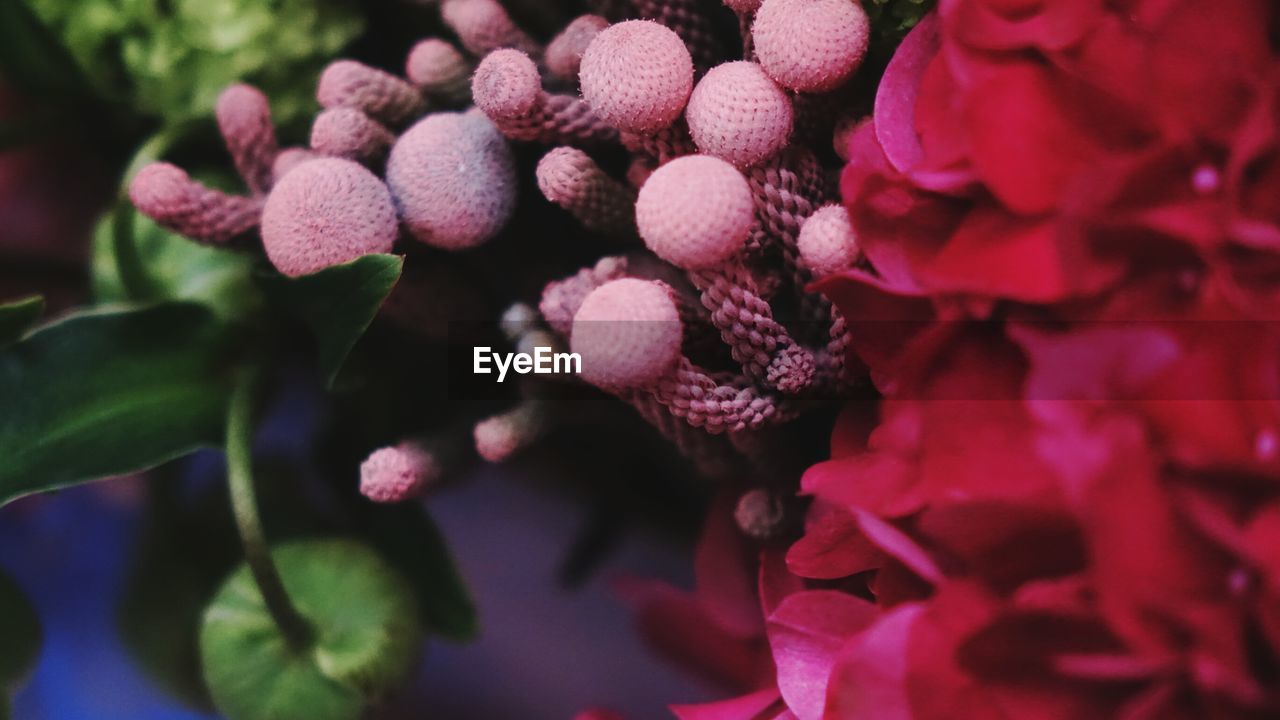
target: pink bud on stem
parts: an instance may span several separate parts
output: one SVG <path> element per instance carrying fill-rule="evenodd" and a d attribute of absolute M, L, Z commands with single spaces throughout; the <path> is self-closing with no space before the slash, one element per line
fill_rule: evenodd
<path fill-rule="evenodd" d="M 528 55 L 512 48 L 491 52 L 480 64 L 472 80 L 472 94 L 476 104 L 506 136 L 514 140 L 547 144 L 595 144 L 616 139 L 617 131 L 600 120 L 587 104 L 572 96 L 546 93 L 543 89 L 537 66 Z"/>
<path fill-rule="evenodd" d="M 545 197 L 566 210 L 588 229 L 597 232 L 631 237 L 635 235 L 634 214 L 635 190 L 607 175 L 583 150 L 569 147 L 560 147 L 552 150 L 539 161 L 536 171 L 537 184 Z"/>
<path fill-rule="evenodd" d="M 414 442 L 404 442 L 397 445 L 382 448 L 372 452 L 360 467 L 360 491 L 367 498 L 378 503 L 397 503 L 421 496 L 429 486 L 439 481 L 444 475 L 444 466 L 432 452 Z"/>
<path fill-rule="evenodd" d="M 577 83 L 582 55 L 595 37 L 609 25 L 606 19 L 598 15 L 583 15 L 570 22 L 548 45 L 545 52 L 544 61 L 550 73 L 564 81 Z"/>
<path fill-rule="evenodd" d="M 760 393 L 750 384 L 738 379 L 723 383 L 692 364 L 681 352 L 683 330 L 677 305 L 667 285 L 654 281 L 625 278 L 608 282 L 589 294 L 575 316 L 571 336 L 571 349 L 582 357 L 582 378 L 589 383 L 627 398 L 632 393 L 646 393 L 694 427 L 702 427 L 713 434 L 759 427 L 792 415 L 773 396 Z"/>
<path fill-rule="evenodd" d="M 326 109 L 342 107 L 354 108 L 390 126 L 399 126 L 421 115 L 426 109 L 426 103 L 420 91 L 405 80 L 381 70 L 351 60 L 340 60 L 332 63 L 323 71 L 317 89 L 317 100 Z"/>
<path fill-rule="evenodd" d="M 406 75 L 409 81 L 430 97 L 450 105 L 468 104 L 470 100 L 470 78 L 474 67 L 451 43 L 438 38 L 430 38 L 421 41 L 412 48 L 406 60 Z"/>
<path fill-rule="evenodd" d="M 773 319 L 771 306 L 760 296 L 750 273 L 744 268 L 739 257 L 755 221 L 750 186 L 740 172 L 721 159 L 700 155 L 677 159 L 656 171 L 641 189 L 636 206 L 637 227 L 647 247 L 658 256 L 683 269 L 702 294 L 702 303 L 711 313 L 711 321 L 748 377 L 784 392 L 795 393 L 807 388 L 813 379 L 814 365 L 811 355 L 792 340 L 786 329 Z"/>
<path fill-rule="evenodd" d="M 183 170 L 169 163 L 159 162 L 144 167 L 135 177 L 129 186 L 129 196 L 136 208 L 163 227 L 196 241 L 211 244 L 224 244 L 236 237 L 251 230 L 259 224 L 264 202 L 262 198 L 231 195 L 209 188 L 194 180 Z"/>
<path fill-rule="evenodd" d="M 495 50 L 509 48 L 535 55 L 540 53 L 541 47 L 514 23 L 507 12 L 497 0 L 442 0 L 440 9 L 442 19 L 457 35 L 464 48 L 477 57 L 484 57 Z"/>
<path fill-rule="evenodd" d="M 273 180 L 272 167 L 278 151 L 276 136 L 267 98 L 256 88 L 243 84 L 235 84 L 223 90 L 216 103 L 215 114 L 220 131 L 229 150 L 236 168 L 254 195 L 265 194 L 271 187 Z"/>
<path fill-rule="evenodd" d="M 386 128 L 359 110 L 347 107 L 340 107 L 323 111 L 314 119 L 310 140 L 311 149 L 320 154 L 347 159 L 366 164 L 382 160 L 396 137 Z"/>

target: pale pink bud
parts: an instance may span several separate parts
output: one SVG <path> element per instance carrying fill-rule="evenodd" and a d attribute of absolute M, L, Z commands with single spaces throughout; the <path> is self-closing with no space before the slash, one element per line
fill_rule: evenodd
<path fill-rule="evenodd" d="M 634 209 L 636 198 L 634 191 L 608 175 L 582 150 L 561 146 L 549 152 L 539 162 L 536 171 L 538 187 L 547 199 L 568 211 L 587 228 L 596 232 L 634 235 Z"/>
<path fill-rule="evenodd" d="M 497 0 L 443 0 L 440 8 L 442 19 L 457 35 L 463 46 L 475 56 L 482 57 L 497 49 L 512 48 L 536 55 L 540 49 L 536 42 L 516 26 L 506 11 Z"/>
<path fill-rule="evenodd" d="M 553 418 L 546 401 L 530 397 L 510 411 L 493 416 L 481 421 L 474 426 L 473 437 L 477 453 L 485 460 L 491 462 L 502 462 L 534 444 L 552 428 Z"/>
<path fill-rule="evenodd" d="M 223 90 L 216 103 L 215 114 L 220 129 L 238 172 L 254 194 L 263 194 L 269 190 L 273 181 L 272 166 L 278 151 L 276 136 L 267 99 L 260 90 L 248 85 L 238 83 Z"/>
<path fill-rule="evenodd" d="M 621 131 L 650 134 L 668 126 L 681 115 L 693 87 L 693 65 L 688 51 L 679 37 L 669 29 L 655 22 L 635 20 L 612 25 L 598 34 L 583 54 L 579 76 L 584 99 L 603 120 Z"/>
<path fill-rule="evenodd" d="M 381 70 L 351 60 L 340 60 L 332 63 L 324 70 L 317 88 L 317 99 L 323 108 L 351 107 L 360 110 L 371 117 L 390 125 L 400 125 L 425 112 L 425 101 L 420 91 L 404 80 Z"/>
<path fill-rule="evenodd" d="M 222 244 L 252 229 L 259 223 L 263 203 L 261 198 L 229 195 L 207 187 L 189 177 L 185 171 L 169 163 L 157 162 L 144 167 L 131 182 L 128 196 L 139 211 L 156 221 L 159 225 L 191 239 L 213 244 Z"/>
<path fill-rule="evenodd" d="M 417 43 L 408 55 L 406 63 L 406 76 L 414 85 L 427 94 L 449 102 L 460 102 L 470 98 L 470 77 L 473 70 L 472 64 L 450 43 L 438 38 L 430 38 Z"/>
<path fill-rule="evenodd" d="M 723 61 L 723 50 L 718 33 L 706 11 L 707 7 L 703 0 L 631 0 L 638 18 L 655 21 L 671 30 L 682 40 L 699 72 Z"/>
<path fill-rule="evenodd" d="M 743 247 L 755 221 L 750 187 L 740 172 L 725 161 L 709 156 L 694 155 L 676 159 L 655 171 L 641 188 L 636 205 L 637 227 L 647 247 L 661 258 L 682 268 L 693 270 L 713 267 L 722 264 Z"/>
<path fill-rule="evenodd" d="M 851 267 L 858 257 L 858 244 L 846 210 L 842 205 L 829 205 L 816 210 L 802 225 L 798 240 L 800 256 L 805 265 L 818 277 L 829 275 Z"/>
<path fill-rule="evenodd" d="M 447 250 L 459 250 L 476 246 L 495 236 L 508 221 L 515 207 L 517 182 L 514 160 L 507 142 L 488 119 L 477 113 L 437 113 L 424 118 L 403 134 L 392 149 L 387 164 L 386 178 L 399 210 L 401 219 L 414 238 L 428 245 Z"/>
<path fill-rule="evenodd" d="M 574 318 L 570 341 L 572 350 L 582 357 L 581 377 L 589 383 L 609 390 L 622 390 L 647 386 L 669 371 L 681 357 L 682 326 L 676 303 L 666 285 L 646 280 L 623 278 L 602 285 L 587 296 Z"/>
<path fill-rule="evenodd" d="M 384 156 L 395 139 L 390 131 L 359 110 L 345 107 L 326 110 L 320 113 L 313 122 L 310 143 L 313 150 L 320 154 L 362 162 L 374 161 Z"/>
<path fill-rule="evenodd" d="M 472 80 L 472 94 L 477 107 L 490 118 L 503 134 L 514 140 L 552 144 L 567 143 L 595 143 L 616 139 L 616 131 L 598 118 L 588 105 L 575 97 L 549 94 L 543 91 L 537 65 L 525 53 L 512 49 L 502 49 L 493 52 L 481 62 Z"/>
<path fill-rule="evenodd" d="M 388 188 L 367 169 L 355 162 L 337 158 L 320 158 L 303 163 L 281 178 L 267 198 L 262 217 L 262 240 L 268 258 L 279 271 L 290 276 L 300 276 L 353 260 L 365 254 L 390 252 L 397 235 L 396 214 Z"/>
<path fill-rule="evenodd" d="M 773 82 L 758 64 L 743 61 L 718 65 L 704 76 L 692 93 L 686 115 L 691 136 L 701 151 L 724 159 L 739 167 L 750 166 L 771 157 L 787 145 L 793 129 L 794 114 L 791 102 L 784 91 Z"/>
<path fill-rule="evenodd" d="M 768 74 L 783 87 L 802 92 L 823 92 L 831 90 L 845 82 L 859 66 L 867 52 L 870 34 L 869 19 L 859 3 L 848 0 L 764 0 L 756 14 L 752 30 L 755 52 L 760 63 Z"/>
<path fill-rule="evenodd" d="M 582 57 L 586 49 L 598 34 L 610 25 L 606 19 L 597 15 L 583 15 L 574 20 L 552 40 L 546 49 L 544 60 L 549 71 L 561 79 L 572 81 L 577 81 Z"/>
<path fill-rule="evenodd" d="M 418 497 L 432 484 L 438 481 L 443 475 L 441 463 L 430 452 L 414 443 L 407 442 L 376 450 L 361 464 L 360 492 L 367 498 L 377 503 L 395 503 Z"/>

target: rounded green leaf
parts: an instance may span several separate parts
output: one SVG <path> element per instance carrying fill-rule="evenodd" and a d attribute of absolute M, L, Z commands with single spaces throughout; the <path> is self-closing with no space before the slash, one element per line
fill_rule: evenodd
<path fill-rule="evenodd" d="M 418 619 L 417 601 L 409 584 L 374 552 L 362 544 L 340 539 L 289 543 L 276 548 L 272 554 L 293 604 L 312 626 L 313 638 L 307 647 L 291 649 L 270 616 L 249 569 L 243 565 L 224 584 L 205 613 L 199 639 L 203 672 L 215 704 L 230 720 L 350 720 L 360 716 L 366 705 L 403 682 L 417 658 L 423 635 Z"/>
<path fill-rule="evenodd" d="M 0 704 L 6 702 L 7 695 L 23 680 L 37 659 L 42 639 L 39 621 L 34 609 L 16 582 L 5 573 L 0 572 Z"/>

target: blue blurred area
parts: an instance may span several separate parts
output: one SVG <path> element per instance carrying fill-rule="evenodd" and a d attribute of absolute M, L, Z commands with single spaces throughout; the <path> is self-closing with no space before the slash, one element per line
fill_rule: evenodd
<path fill-rule="evenodd" d="M 12 574 L 36 605 L 42 621 L 45 640 L 41 658 L 31 682 L 15 697 L 14 720 L 193 720 L 210 717 L 179 708 L 158 693 L 137 670 L 118 641 L 115 626 L 115 602 L 121 590 L 139 512 L 126 493 L 105 493 L 94 487 L 82 487 L 51 497 L 28 499 L 0 512 L 0 566 Z"/>

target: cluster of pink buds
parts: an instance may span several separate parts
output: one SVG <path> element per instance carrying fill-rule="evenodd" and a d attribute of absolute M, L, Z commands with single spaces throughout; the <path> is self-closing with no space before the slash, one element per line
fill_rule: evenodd
<path fill-rule="evenodd" d="M 461 45 L 437 38 L 422 40 L 407 56 L 405 79 L 352 61 L 336 61 L 321 76 L 316 96 L 324 109 L 313 125 L 309 147 L 279 149 L 264 96 L 244 85 L 227 89 L 217 107 L 219 126 L 249 193 L 239 197 L 204 187 L 173 165 L 155 163 L 135 177 L 129 193 L 138 208 L 164 226 L 201 242 L 225 244 L 258 228 L 266 256 L 282 273 L 296 277 L 413 240 L 447 251 L 466 251 L 495 236 L 510 221 L 522 183 L 571 215 L 586 231 L 634 248 L 547 286 L 536 313 L 525 306 L 515 344 L 539 339 L 582 355 L 582 375 L 537 382 L 586 381 L 627 401 L 702 466 L 717 465 L 717 448 L 742 452 L 745 437 L 836 399 L 845 388 L 846 325 L 827 299 L 806 289 L 814 279 L 860 263 L 857 241 L 835 193 L 835 178 L 853 117 L 836 115 L 842 96 L 866 54 L 870 22 L 857 0 L 725 0 L 725 7 L 708 7 L 693 0 L 600 0 L 544 45 L 520 28 L 497 0 L 442 0 L 440 14 Z M 504 459 L 542 435 L 540 427 L 555 424 L 556 404 L 534 389 L 519 409 L 479 423 L 473 435 L 483 458 Z M 543 147 L 534 178 L 517 178 L 516 147 Z M 380 498 L 398 497 L 415 482 L 395 480 Z"/>

